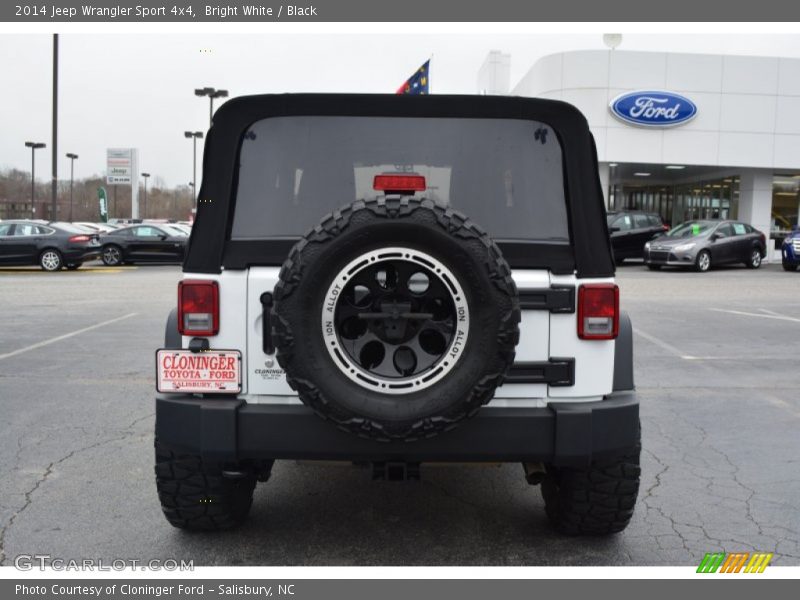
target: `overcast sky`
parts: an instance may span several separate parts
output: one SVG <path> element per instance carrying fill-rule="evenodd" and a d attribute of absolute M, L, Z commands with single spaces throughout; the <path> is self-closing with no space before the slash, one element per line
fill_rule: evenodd
<path fill-rule="evenodd" d="M 477 72 L 489 50 L 496 49 L 512 54 L 512 88 L 540 56 L 565 50 L 604 48 L 601 34 L 549 35 L 498 35 L 236 34 L 214 35 L 161 34 L 61 35 L 59 178 L 69 178 L 69 162 L 64 153 L 76 152 L 75 177 L 104 174 L 106 147 L 137 147 L 140 152 L 140 168 L 172 186 L 189 182 L 192 174 L 192 142 L 183 137 L 184 130 L 205 130 L 208 126 L 208 99 L 193 96 L 195 87 L 211 86 L 230 90 L 232 95 L 292 92 L 345 92 L 392 93 L 431 54 L 432 93 L 476 93 Z M 37 179 L 48 181 L 50 172 L 51 112 L 51 35 L 0 35 L 0 168 L 30 169 L 30 151 L 23 146 L 26 140 L 48 143 L 48 149 L 37 151 Z M 620 49 L 800 57 L 800 35 L 758 35 L 724 34 L 697 35 L 659 34 L 640 35 L 626 34 Z"/>

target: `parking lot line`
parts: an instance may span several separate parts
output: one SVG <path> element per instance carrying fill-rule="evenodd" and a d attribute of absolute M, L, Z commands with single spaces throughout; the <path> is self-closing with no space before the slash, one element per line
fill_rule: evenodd
<path fill-rule="evenodd" d="M 800 323 L 800 318 L 791 317 L 763 309 L 759 309 L 764 313 L 757 313 L 717 308 L 710 308 L 707 310 L 745 316 L 782 320 Z"/>
<path fill-rule="evenodd" d="M 115 273 L 137 269 L 135 266 L 115 267 L 95 266 L 89 266 L 73 272 L 65 271 L 57 272 L 61 275 L 66 275 L 94 273 Z M 47 272 L 38 268 L 20 267 L 5 267 L 0 269 L 0 275 L 35 275 L 52 276 L 57 273 Z"/>
<path fill-rule="evenodd" d="M 685 354 L 674 346 L 660 339 L 637 328 L 633 328 L 633 332 L 677 357 L 683 359 L 693 359 L 694 357 Z"/>
<path fill-rule="evenodd" d="M 12 357 L 32 350 L 37 349 L 68 338 L 129 318 L 139 313 L 130 313 L 125 315 L 89 326 L 69 333 L 42 341 L 4 354 L 0 354 L 0 360 Z"/>

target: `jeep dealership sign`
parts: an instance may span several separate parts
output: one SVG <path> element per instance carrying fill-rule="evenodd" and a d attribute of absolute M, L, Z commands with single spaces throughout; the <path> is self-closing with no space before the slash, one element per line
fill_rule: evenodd
<path fill-rule="evenodd" d="M 685 97 L 675 93 L 664 91 L 635 91 L 619 95 L 611 101 L 609 108 L 615 117 L 626 123 L 639 126 L 660 128 L 681 125 L 696 117 L 697 107 L 692 101 Z"/>
<path fill-rule="evenodd" d="M 124 184 L 131 184 L 136 181 L 137 175 L 135 175 L 136 168 L 136 149 L 132 148 L 109 148 L 107 151 L 107 184 L 111 185 Z"/>

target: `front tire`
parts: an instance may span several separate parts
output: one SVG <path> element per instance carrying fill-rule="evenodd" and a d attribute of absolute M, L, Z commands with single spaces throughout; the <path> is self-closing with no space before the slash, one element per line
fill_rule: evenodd
<path fill-rule="evenodd" d="M 122 251 L 120 247 L 113 244 L 109 244 L 103 248 L 102 255 L 102 261 L 107 266 L 117 266 L 122 264 Z"/>
<path fill-rule="evenodd" d="M 760 267 L 762 262 L 761 253 L 758 248 L 752 248 L 750 256 L 746 264 L 747 268 L 756 269 Z"/>
<path fill-rule="evenodd" d="M 167 520 L 176 528 L 207 531 L 230 529 L 240 524 L 246 517 L 251 506 L 256 479 L 254 475 L 233 479 L 223 477 L 220 466 L 206 463 L 199 456 L 175 453 L 156 440 L 155 447 L 155 469 L 157 490 L 162 509 Z"/>
<path fill-rule="evenodd" d="M 654 271 L 658 271 L 660 270 L 662 265 L 652 264 L 648 264 L 647 266 L 649 270 Z"/>
<path fill-rule="evenodd" d="M 783 262 L 782 265 L 784 270 L 788 272 L 793 272 L 797 270 L 798 266 L 798 265 L 785 262 Z"/>
<path fill-rule="evenodd" d="M 42 269 L 49 272 L 59 271 L 63 266 L 63 260 L 59 251 L 54 249 L 45 249 L 40 256 L 39 263 Z"/>
<path fill-rule="evenodd" d="M 706 272 L 710 269 L 711 265 L 711 256 L 709 250 L 701 250 L 698 254 L 695 261 L 695 270 L 699 272 Z"/>
<path fill-rule="evenodd" d="M 620 532 L 626 528 L 633 514 L 638 494 L 640 478 L 640 468 L 639 464 L 641 447 L 639 443 L 635 448 L 621 455 L 611 458 L 594 460 L 587 468 L 549 467 L 542 483 L 542 493 L 548 518 L 557 530 L 566 535 L 607 535 Z"/>

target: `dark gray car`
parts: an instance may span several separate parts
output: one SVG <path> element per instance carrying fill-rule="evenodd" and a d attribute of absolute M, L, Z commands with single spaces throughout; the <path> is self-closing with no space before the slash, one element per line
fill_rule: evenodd
<path fill-rule="evenodd" d="M 764 234 L 744 222 L 726 220 L 699 220 L 682 223 L 667 233 L 645 244 L 644 263 L 652 270 L 657 270 L 664 266 L 689 267 L 701 272 L 707 271 L 713 265 L 743 263 L 749 268 L 758 268 L 766 254 L 766 242 Z"/>
<path fill-rule="evenodd" d="M 99 235 L 70 223 L 26 220 L 14 220 L 0 222 L 0 265 L 13 266 L 40 265 L 44 271 L 58 271 L 65 267 L 70 270 L 78 269 L 84 262 L 96 259 L 100 253 Z"/>

